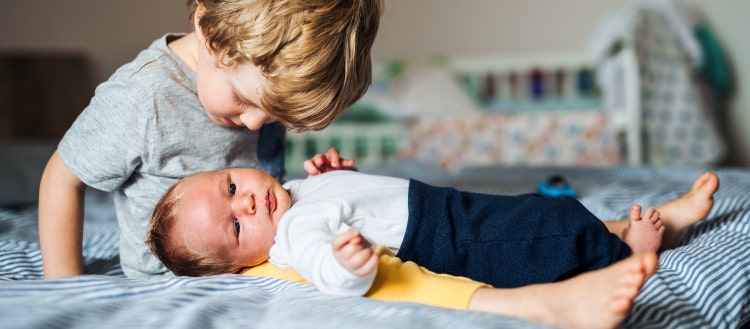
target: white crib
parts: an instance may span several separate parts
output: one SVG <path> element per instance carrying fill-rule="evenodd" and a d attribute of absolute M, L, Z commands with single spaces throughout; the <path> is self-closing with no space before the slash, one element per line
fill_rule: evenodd
<path fill-rule="evenodd" d="M 607 64 L 607 89 L 603 89 L 596 79 L 599 67 L 586 53 L 561 53 L 530 56 L 480 56 L 443 59 L 441 67 L 454 76 L 458 84 L 483 110 L 481 114 L 450 116 L 417 116 L 402 120 L 379 121 L 370 123 L 338 121 L 322 131 L 299 134 L 290 132 L 287 137 L 287 169 L 294 172 L 301 169 L 301 162 L 318 152 L 337 146 L 344 157 L 356 159 L 359 166 L 374 166 L 411 158 L 435 163 L 446 168 L 456 168 L 468 165 L 611 165 L 623 163 L 638 164 L 642 162 L 641 119 L 639 93 L 638 65 L 631 47 L 621 47 Z M 541 143 L 533 134 L 550 133 L 556 121 L 584 131 L 592 131 L 586 126 L 595 125 L 596 135 L 590 138 L 605 141 L 601 146 L 587 141 L 570 147 L 594 147 L 607 148 L 587 162 L 577 162 L 572 158 L 587 153 L 580 150 L 564 159 L 554 153 L 568 152 L 563 144 L 542 159 L 536 159 L 523 155 Z M 536 125 L 538 132 L 520 128 L 512 134 L 529 134 L 522 137 L 526 142 L 534 140 L 536 144 L 532 146 L 513 140 L 508 135 L 513 127 L 524 127 L 530 125 Z M 575 140 L 568 136 L 546 136 L 548 144 L 563 140 Z M 538 126 L 551 119 L 552 128 Z M 602 98 L 604 92 L 613 94 Z"/>

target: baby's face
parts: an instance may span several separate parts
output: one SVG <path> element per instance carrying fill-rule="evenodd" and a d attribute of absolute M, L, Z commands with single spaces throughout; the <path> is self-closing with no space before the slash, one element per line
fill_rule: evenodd
<path fill-rule="evenodd" d="M 282 216 L 291 206 L 289 194 L 275 178 L 261 171 L 243 168 L 202 173 L 187 177 L 174 192 L 181 195 L 177 210 L 177 219 L 174 229 L 175 235 L 188 249 L 208 257 L 220 259 L 231 259 L 244 266 L 252 266 L 257 265 L 268 259 L 269 250 L 273 244 L 277 226 Z"/>

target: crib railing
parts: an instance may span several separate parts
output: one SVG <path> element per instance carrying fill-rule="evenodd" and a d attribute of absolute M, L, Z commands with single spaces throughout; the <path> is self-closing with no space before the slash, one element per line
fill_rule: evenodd
<path fill-rule="evenodd" d="M 380 122 L 378 123 L 335 123 L 321 131 L 301 133 L 288 132 L 286 142 L 286 167 L 288 172 L 297 172 L 302 170 L 302 163 L 316 154 L 327 151 L 331 146 L 339 149 L 341 155 L 346 158 L 355 159 L 358 166 L 372 166 L 383 165 L 396 159 L 399 144 L 405 137 L 406 131 L 402 122 Z"/>

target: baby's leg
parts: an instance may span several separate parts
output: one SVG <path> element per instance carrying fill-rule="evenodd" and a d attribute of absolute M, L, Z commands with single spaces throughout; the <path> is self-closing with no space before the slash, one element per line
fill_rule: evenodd
<path fill-rule="evenodd" d="M 658 252 L 661 245 L 665 227 L 661 219 L 658 211 L 653 207 L 648 207 L 641 218 L 641 206 L 636 204 L 631 206 L 630 211 L 630 215 L 628 221 L 629 225 L 622 232 L 622 239 L 631 249 L 633 253 L 649 252 Z"/>
<path fill-rule="evenodd" d="M 602 269 L 585 273 L 564 281 L 546 284 L 540 284 L 511 289 L 502 289 L 482 288 L 476 292 L 468 309 L 507 315 L 567 328 L 615 328 L 627 315 L 646 278 L 656 272 L 657 260 L 655 253 L 648 252 L 634 255 L 624 260 Z"/>
<path fill-rule="evenodd" d="M 686 229 L 706 217 L 713 206 L 713 196 L 719 187 L 719 180 L 717 176 L 710 172 L 706 172 L 696 179 L 688 192 L 675 199 L 656 207 L 659 213 L 665 228 L 660 251 L 662 251 L 675 248 Z M 630 226 L 630 219 L 621 219 L 623 220 L 607 221 L 604 222 L 609 231 L 619 236 L 624 239 L 622 233 L 626 232 L 626 228 Z"/>

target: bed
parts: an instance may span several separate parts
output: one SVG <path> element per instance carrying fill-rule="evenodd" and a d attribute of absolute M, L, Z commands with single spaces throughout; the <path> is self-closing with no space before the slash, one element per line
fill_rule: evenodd
<path fill-rule="evenodd" d="M 84 239 L 85 276 L 44 281 L 38 241 L 35 200 L 26 189 L 39 175 L 40 162 L 53 151 L 54 145 L 43 143 L 24 144 L 21 148 L 14 144 L 0 144 L 1 175 L 4 192 L 14 192 L 13 184 L 19 183 L 18 193 L 5 193 L 0 210 L 0 317 L 7 328 L 70 327 L 129 327 L 152 328 L 218 327 L 294 328 L 298 327 L 335 328 L 348 326 L 409 328 L 418 327 L 445 328 L 455 327 L 490 328 L 547 328 L 542 324 L 477 312 L 460 311 L 409 303 L 382 302 L 365 298 L 337 297 L 325 295 L 308 286 L 276 279 L 235 275 L 223 275 L 199 278 L 167 278 L 148 281 L 125 278 L 118 264 L 117 228 L 110 194 L 95 190 L 87 190 Z M 750 169 L 712 168 L 722 180 L 714 208 L 705 220 L 688 232 L 680 248 L 662 253 L 658 272 L 648 279 L 623 328 L 739 328 L 750 320 L 750 196 L 746 191 L 750 178 Z M 662 168 L 650 166 L 627 166 L 588 168 L 558 167 L 469 167 L 449 171 L 417 161 L 399 161 L 387 165 L 361 169 L 366 172 L 416 178 L 429 183 L 488 193 L 522 193 L 535 191 L 535 183 L 554 174 L 561 174 L 573 185 L 585 206 L 602 218 L 622 218 L 631 203 L 659 204 L 686 191 L 692 181 L 707 168 L 699 167 Z"/>

